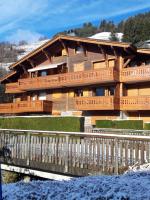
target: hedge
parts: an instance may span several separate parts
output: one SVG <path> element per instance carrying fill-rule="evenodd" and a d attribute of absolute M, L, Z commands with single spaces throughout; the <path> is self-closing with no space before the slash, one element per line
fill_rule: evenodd
<path fill-rule="evenodd" d="M 150 130 L 150 123 L 144 123 L 144 130 Z"/>
<path fill-rule="evenodd" d="M 77 132 L 84 131 L 84 118 L 82 117 L 78 118 L 80 117 L 33 117 L 29 118 L 21 117 L 17 117 L 13 118 L 0 118 L 0 128 L 7 129 L 16 129 L 33 130 L 58 131 Z"/>
<path fill-rule="evenodd" d="M 122 129 L 131 129 L 142 130 L 143 128 L 143 120 L 120 120 L 116 121 L 108 120 L 97 120 L 96 123 L 96 127 L 99 128 L 107 128 Z"/>
<path fill-rule="evenodd" d="M 113 126 L 113 121 L 109 120 L 96 120 L 96 128 L 112 128 Z"/>

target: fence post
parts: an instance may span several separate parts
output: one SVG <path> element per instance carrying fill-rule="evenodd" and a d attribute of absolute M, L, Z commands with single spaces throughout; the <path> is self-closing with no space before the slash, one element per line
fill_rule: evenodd
<path fill-rule="evenodd" d="M 118 169 L 119 165 L 118 167 L 119 162 L 118 157 L 119 159 L 118 152 L 118 138 L 115 138 L 115 174 L 118 174 L 119 170 Z"/>
<path fill-rule="evenodd" d="M 65 155 L 66 153 L 65 158 L 65 172 L 68 172 L 68 169 L 69 165 L 68 167 L 69 163 L 69 135 L 66 135 L 65 149 Z"/>
<path fill-rule="evenodd" d="M 31 142 L 31 134 L 29 131 L 27 134 L 27 166 L 31 165 L 30 164 L 30 154 L 31 148 L 30 150 L 31 146 L 30 144 Z"/>

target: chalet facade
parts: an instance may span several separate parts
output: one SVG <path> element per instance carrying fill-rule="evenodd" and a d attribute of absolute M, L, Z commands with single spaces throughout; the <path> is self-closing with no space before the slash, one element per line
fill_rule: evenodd
<path fill-rule="evenodd" d="M 46 43 L 14 64 L 9 67 L 13 71 L 2 79 L 0 83 L 5 84 L 5 92 L 13 95 L 13 101 L 9 103 L 0 103 L 0 114 L 16 114 L 20 115 L 27 114 L 45 114 L 60 115 L 65 112 L 75 115 L 92 116 L 92 123 L 94 124 L 95 119 L 142 119 L 145 121 L 150 121 L 150 50 L 141 49 L 137 50 L 132 44 L 83 38 L 59 35 Z"/>

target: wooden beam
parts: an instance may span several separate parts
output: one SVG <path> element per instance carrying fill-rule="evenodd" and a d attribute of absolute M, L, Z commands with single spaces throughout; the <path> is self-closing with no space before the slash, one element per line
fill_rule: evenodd
<path fill-rule="evenodd" d="M 35 67 L 35 63 L 33 62 L 34 61 L 28 58 L 27 61 L 29 62 L 33 69 Z"/>
<path fill-rule="evenodd" d="M 67 52 L 67 56 L 69 56 L 69 53 L 68 48 L 65 43 L 62 39 L 59 39 L 60 42 L 62 46 L 66 51 Z"/>
<path fill-rule="evenodd" d="M 127 59 L 127 61 L 123 64 L 123 68 L 124 68 L 128 65 L 131 60 L 132 59 Z"/>
<path fill-rule="evenodd" d="M 45 50 L 47 49 L 43 49 L 42 51 L 46 57 L 51 63 L 52 61 L 50 54 Z"/>
<path fill-rule="evenodd" d="M 22 68 L 25 74 L 28 74 L 28 71 L 27 70 L 23 64 L 19 64 Z"/>
<path fill-rule="evenodd" d="M 115 47 L 111 46 L 110 45 L 112 52 L 113 50 L 113 53 L 116 59 L 118 58 L 118 53 Z"/>

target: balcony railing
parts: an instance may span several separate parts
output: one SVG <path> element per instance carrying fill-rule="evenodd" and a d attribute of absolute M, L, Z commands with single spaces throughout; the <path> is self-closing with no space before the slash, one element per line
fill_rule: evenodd
<path fill-rule="evenodd" d="M 117 107 L 118 105 L 113 96 L 99 96 L 95 97 L 76 97 L 75 100 L 75 108 L 78 110 L 113 110 L 117 109 Z"/>
<path fill-rule="evenodd" d="M 22 113 L 43 112 L 51 113 L 52 111 L 52 102 L 50 101 L 44 101 L 46 100 L 42 101 L 38 100 L 36 101 L 23 101 L 12 103 L 8 103 L 0 104 L 0 113 L 6 114 L 7 113 L 11 114 L 16 113 Z"/>
<path fill-rule="evenodd" d="M 124 82 L 128 82 L 143 81 L 149 81 L 150 79 L 150 65 L 147 66 L 139 67 L 126 68 L 122 69 L 121 76 L 121 81 Z"/>
<path fill-rule="evenodd" d="M 109 82 L 113 82 L 117 81 L 118 77 L 118 72 L 116 71 L 112 68 L 108 69 L 94 70 L 90 70 L 79 72 L 63 73 L 65 74 L 50 75 L 42 77 L 31 78 L 21 79 L 18 81 L 19 89 L 22 90 L 42 89 L 51 88 L 57 88 L 73 86 L 84 85 L 92 84 Z"/>
<path fill-rule="evenodd" d="M 5 94 L 6 93 L 22 93 L 23 91 L 19 89 L 19 85 L 17 81 L 16 83 L 10 83 L 6 84 Z"/>
<path fill-rule="evenodd" d="M 121 97 L 120 102 L 120 106 L 121 110 L 150 110 L 150 96 L 123 96 L 125 97 Z"/>

